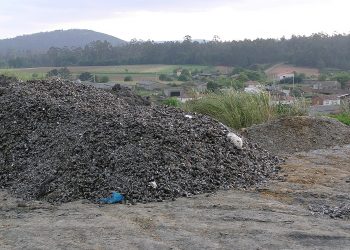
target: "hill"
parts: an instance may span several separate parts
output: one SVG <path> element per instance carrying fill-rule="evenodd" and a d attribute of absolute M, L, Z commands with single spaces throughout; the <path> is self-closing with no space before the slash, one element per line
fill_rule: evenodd
<path fill-rule="evenodd" d="M 5 53 L 10 50 L 19 51 L 27 51 L 29 50 L 33 52 L 45 52 L 51 47 L 57 47 L 61 48 L 66 47 L 83 47 L 87 44 L 91 42 L 99 40 L 103 41 L 105 40 L 114 46 L 123 45 L 125 41 L 107 34 L 102 33 L 89 30 L 79 29 L 71 29 L 69 30 L 59 30 L 48 32 L 43 32 L 27 35 L 20 36 L 13 38 L 0 40 L 0 53 Z"/>

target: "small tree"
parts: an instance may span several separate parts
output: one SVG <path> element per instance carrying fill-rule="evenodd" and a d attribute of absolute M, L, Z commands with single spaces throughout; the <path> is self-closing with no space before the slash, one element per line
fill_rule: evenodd
<path fill-rule="evenodd" d="M 61 67 L 58 71 L 58 73 L 61 78 L 67 79 L 71 78 L 71 74 L 70 70 L 66 67 L 62 68 Z"/>
<path fill-rule="evenodd" d="M 70 79 L 71 77 L 71 73 L 67 67 L 63 67 L 65 68 L 61 68 L 57 70 L 58 69 L 54 69 L 50 70 L 47 74 L 47 77 L 60 77 L 66 79 Z"/>
<path fill-rule="evenodd" d="M 173 79 L 169 76 L 165 74 L 160 74 L 159 76 L 159 80 L 162 81 L 172 81 Z"/>
<path fill-rule="evenodd" d="M 49 73 L 48 71 L 46 75 L 48 76 L 46 77 L 52 77 L 60 75 L 59 74 L 57 69 L 54 69 L 50 70 Z"/>
<path fill-rule="evenodd" d="M 82 81 L 92 81 L 94 77 L 92 73 L 88 72 L 84 72 L 80 74 L 78 78 Z"/>
<path fill-rule="evenodd" d="M 99 78 L 99 82 L 101 83 L 105 83 L 109 82 L 109 77 L 107 76 L 101 76 L 103 77 Z"/>
<path fill-rule="evenodd" d="M 221 86 L 217 83 L 213 81 L 209 81 L 207 84 L 207 90 L 215 92 L 213 91 L 215 91 L 219 89 L 220 87 Z"/>
<path fill-rule="evenodd" d="M 130 76 L 125 76 L 124 79 L 125 82 L 133 81 L 133 78 Z"/>
<path fill-rule="evenodd" d="M 190 70 L 184 69 L 181 71 L 180 77 L 179 75 L 178 80 L 181 81 L 187 81 L 191 80 L 191 75 L 189 71 Z"/>

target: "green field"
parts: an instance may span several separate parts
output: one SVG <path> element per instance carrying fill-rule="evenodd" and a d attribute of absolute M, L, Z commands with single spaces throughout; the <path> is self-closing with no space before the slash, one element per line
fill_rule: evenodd
<path fill-rule="evenodd" d="M 158 80 L 159 74 L 171 74 L 176 69 L 180 68 L 184 69 L 188 69 L 192 71 L 196 69 L 200 71 L 211 72 L 218 70 L 229 70 L 222 67 L 203 66 L 197 65 L 122 65 L 118 66 L 82 66 L 68 67 L 72 74 L 75 79 L 79 74 L 85 72 L 89 72 L 96 75 L 101 76 L 108 76 L 111 81 L 123 81 L 125 76 L 131 75 L 134 81 L 145 80 Z M 0 69 L 0 74 L 3 74 L 11 76 L 15 76 L 23 80 L 36 79 L 44 78 L 47 72 L 58 67 L 41 67 L 39 68 L 29 68 L 7 69 Z"/>

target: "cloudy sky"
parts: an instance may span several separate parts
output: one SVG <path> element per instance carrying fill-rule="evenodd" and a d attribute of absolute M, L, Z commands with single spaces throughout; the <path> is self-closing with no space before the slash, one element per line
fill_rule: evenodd
<path fill-rule="evenodd" d="M 319 32 L 324 32 L 329 34 L 338 33 L 350 33 L 350 21 L 349 17 L 350 1 L 346 0 L 198 0 L 94 0 L 62 0 L 58 1 L 30 0 L 0 0 L 0 39 L 13 37 L 19 35 L 51 30 L 76 28 L 83 29 L 90 29 L 112 35 L 128 41 L 134 38 L 145 40 L 151 39 L 156 41 L 173 40 L 181 40 L 186 35 L 190 35 L 194 38 L 211 40 L 215 34 L 223 40 L 235 40 L 261 38 L 272 38 L 289 37 L 293 34 L 302 35 L 308 35 Z"/>

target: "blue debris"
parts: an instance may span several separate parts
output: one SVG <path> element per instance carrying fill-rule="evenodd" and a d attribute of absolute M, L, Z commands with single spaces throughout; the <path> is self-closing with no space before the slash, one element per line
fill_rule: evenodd
<path fill-rule="evenodd" d="M 121 194 L 117 192 L 112 192 L 111 196 L 106 198 L 101 198 L 100 201 L 101 203 L 110 204 L 114 204 L 120 202 L 124 200 L 124 196 Z"/>

